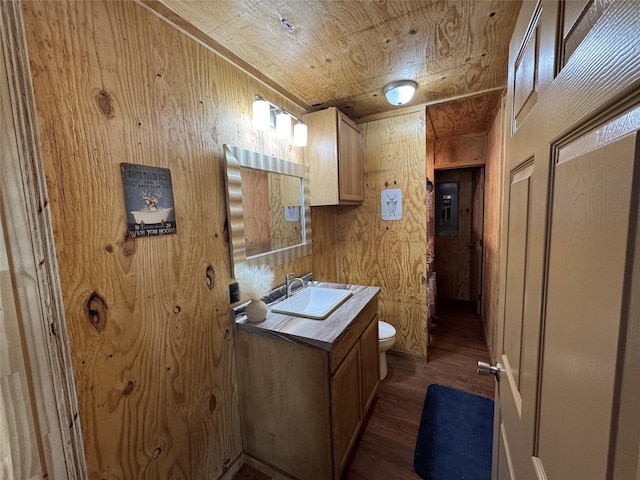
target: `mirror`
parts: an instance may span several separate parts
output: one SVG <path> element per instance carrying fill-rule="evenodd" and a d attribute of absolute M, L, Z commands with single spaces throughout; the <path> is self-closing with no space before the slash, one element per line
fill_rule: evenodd
<path fill-rule="evenodd" d="M 232 269 L 240 263 L 278 265 L 311 254 L 311 229 L 308 172 L 309 167 L 229 145 L 224 145 L 226 173 L 227 203 Z"/>

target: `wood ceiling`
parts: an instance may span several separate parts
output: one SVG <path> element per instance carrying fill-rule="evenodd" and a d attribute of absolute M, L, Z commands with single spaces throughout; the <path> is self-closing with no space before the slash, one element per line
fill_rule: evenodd
<path fill-rule="evenodd" d="M 249 0 L 141 0 L 149 7 L 192 35 L 220 52 L 242 68 L 309 111 L 335 106 L 357 121 L 373 118 L 399 108 L 388 105 L 382 92 L 383 86 L 394 80 L 409 79 L 417 81 L 419 88 L 409 105 L 430 105 L 445 102 L 455 105 L 451 100 L 488 93 L 493 100 L 506 84 L 509 42 L 521 4 L 521 0 Z M 488 104 L 487 99 L 471 102 L 477 106 Z"/>

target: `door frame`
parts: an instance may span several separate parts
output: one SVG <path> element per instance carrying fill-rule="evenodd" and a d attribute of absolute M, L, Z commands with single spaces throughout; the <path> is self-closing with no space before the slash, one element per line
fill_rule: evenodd
<path fill-rule="evenodd" d="M 479 164 L 467 165 L 461 164 L 454 167 L 438 168 L 434 167 L 434 196 L 436 193 L 436 176 L 438 172 L 468 170 L 471 175 L 471 214 L 469 254 L 469 302 L 474 303 L 474 310 L 477 315 L 482 315 L 484 302 L 483 290 L 484 274 L 484 233 L 485 229 L 484 220 L 485 197 L 486 193 L 485 188 L 485 184 L 486 164 Z M 482 220 L 480 226 L 479 232 L 478 245 L 474 241 L 476 218 L 476 208 L 480 207 Z M 479 183 L 476 182 L 476 173 L 482 180 L 482 197 L 479 202 L 476 197 L 476 193 Z M 434 232 L 434 256 L 438 256 L 435 241 L 435 230 Z M 433 207 L 435 209 L 436 202 L 434 198 Z"/>
<path fill-rule="evenodd" d="M 6 73 L 0 80 L 0 89 L 7 102 L 2 104 L 2 112 L 7 124 L 0 133 L 0 140 L 6 155 L 0 167 L 0 219 L 3 223 L 9 267 L 14 285 L 14 292 L 19 322 L 24 335 L 26 358 L 37 433 L 44 470 L 51 479 L 83 479 L 88 477 L 85 459 L 74 378 L 56 257 L 53 230 L 37 130 L 35 105 L 26 45 L 21 1 L 0 2 L 0 41 Z"/>

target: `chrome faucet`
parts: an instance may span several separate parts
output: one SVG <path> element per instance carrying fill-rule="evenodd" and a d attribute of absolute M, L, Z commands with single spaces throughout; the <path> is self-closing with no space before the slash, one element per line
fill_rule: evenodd
<path fill-rule="evenodd" d="M 286 298 L 289 298 L 291 295 L 291 290 L 292 286 L 296 281 L 300 282 L 302 287 L 306 286 L 305 285 L 305 281 L 301 278 L 297 277 L 294 278 L 295 273 L 287 273 L 286 276 L 286 282 L 285 286 L 286 290 Z"/>

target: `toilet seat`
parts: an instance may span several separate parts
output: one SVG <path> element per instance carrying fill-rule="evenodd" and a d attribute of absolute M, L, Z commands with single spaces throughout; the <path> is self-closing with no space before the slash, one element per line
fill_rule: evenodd
<path fill-rule="evenodd" d="M 396 329 L 392 325 L 388 323 L 383 321 L 378 321 L 378 328 L 379 340 L 383 340 L 393 338 L 396 334 Z"/>

